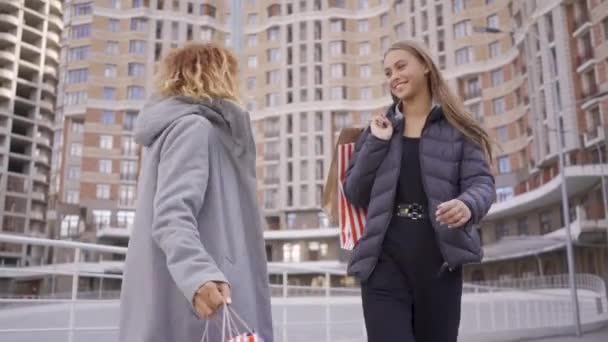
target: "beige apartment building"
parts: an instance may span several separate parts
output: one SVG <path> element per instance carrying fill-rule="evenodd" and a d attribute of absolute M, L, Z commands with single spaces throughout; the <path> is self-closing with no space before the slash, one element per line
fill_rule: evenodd
<path fill-rule="evenodd" d="M 59 69 L 60 35 L 63 24 L 61 18 L 61 3 L 57 0 L 0 0 L 0 233 L 34 237 L 48 237 L 47 210 L 53 137 L 53 123 L 55 119 L 55 102 Z M 4 243 L 0 243 L 0 265 L 22 266 L 37 265 L 44 262 L 48 251 L 43 247 Z"/>
<path fill-rule="evenodd" d="M 557 122 L 561 123 L 568 189 L 580 271 L 598 273 L 606 271 L 606 227 L 601 186 L 605 156 L 606 98 L 594 96 L 607 90 L 606 65 L 607 10 L 605 1 L 463 0 L 444 1 L 332 0 L 241 0 L 238 9 L 230 6 L 240 1 L 76 0 L 65 2 L 61 84 L 57 113 L 63 120 L 57 131 L 55 174 L 51 189 L 57 200 L 56 236 L 126 246 L 132 221 L 141 153 L 133 142 L 133 119 L 150 93 L 155 62 L 171 48 L 190 40 L 223 42 L 235 48 L 241 56 L 243 103 L 251 111 L 256 136 L 259 197 L 268 229 L 265 234 L 272 274 L 289 270 L 300 275 L 289 281 L 304 283 L 315 282 L 319 273 L 335 274 L 335 284 L 353 284 L 344 274 L 344 263 L 348 257 L 338 246 L 338 231 L 320 210 L 320 199 L 337 135 L 343 127 L 366 124 L 373 113 L 384 110 L 391 102 L 382 68 L 383 53 L 392 43 L 401 39 L 417 39 L 427 45 L 451 86 L 462 97 L 468 110 L 483 124 L 497 144 L 493 166 L 497 182 L 497 201 L 481 228 L 487 257 L 482 265 L 466 268 L 467 279 L 484 280 L 565 272 L 563 224 L 560 213 Z"/>
<path fill-rule="evenodd" d="M 171 49 L 191 40 L 224 42 L 227 36 L 225 1 L 101 0 L 72 0 L 64 3 L 64 23 L 62 73 L 60 86 L 61 94 L 57 107 L 63 122 L 56 132 L 60 137 L 56 150 L 57 163 L 53 187 L 57 200 L 56 237 L 74 239 L 126 246 L 133 222 L 141 152 L 134 139 L 134 124 L 138 113 L 151 92 L 156 63 Z"/>

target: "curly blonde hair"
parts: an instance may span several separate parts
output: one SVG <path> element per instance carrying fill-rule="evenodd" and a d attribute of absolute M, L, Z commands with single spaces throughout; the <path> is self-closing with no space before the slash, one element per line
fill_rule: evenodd
<path fill-rule="evenodd" d="M 186 96 L 195 98 L 211 100 L 213 98 L 219 98 L 238 102 L 238 61 L 230 50 L 222 46 L 212 43 L 190 43 L 180 48 L 174 49 L 162 60 L 159 71 L 156 77 L 156 87 L 159 94 L 165 96 Z"/>

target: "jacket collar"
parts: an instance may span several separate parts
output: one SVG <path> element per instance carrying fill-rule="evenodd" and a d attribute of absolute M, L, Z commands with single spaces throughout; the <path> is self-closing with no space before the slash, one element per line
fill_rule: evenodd
<path fill-rule="evenodd" d="M 387 118 L 392 122 L 393 126 L 397 126 L 403 123 L 404 119 L 404 114 L 400 111 L 398 107 L 399 103 L 394 103 L 396 104 L 391 105 L 387 113 Z M 443 118 L 443 111 L 441 106 L 438 103 L 434 102 L 433 103 L 430 114 L 428 120 L 429 123 L 435 122 Z"/>

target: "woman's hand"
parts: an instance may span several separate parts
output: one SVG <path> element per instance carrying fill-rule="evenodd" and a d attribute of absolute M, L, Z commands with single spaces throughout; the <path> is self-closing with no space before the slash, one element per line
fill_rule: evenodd
<path fill-rule="evenodd" d="M 470 219 L 472 214 L 468 206 L 461 201 L 462 200 L 455 199 L 442 203 L 437 207 L 436 215 L 436 219 L 439 223 L 448 225 L 448 228 L 457 228 L 461 227 L 467 223 Z"/>
<path fill-rule="evenodd" d="M 387 141 L 392 137 L 393 131 L 393 127 L 391 121 L 387 119 L 384 114 L 376 114 L 372 119 L 370 124 L 371 132 L 375 137 L 382 140 Z"/>
<path fill-rule="evenodd" d="M 225 304 L 231 304 L 231 292 L 229 284 L 221 282 L 216 282 L 208 281 L 196 291 L 193 302 L 195 308 L 200 317 L 207 319 L 214 315 L 221 306 Z"/>

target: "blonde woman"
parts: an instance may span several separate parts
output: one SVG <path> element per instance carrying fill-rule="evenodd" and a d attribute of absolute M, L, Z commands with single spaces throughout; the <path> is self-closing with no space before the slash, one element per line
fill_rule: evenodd
<path fill-rule="evenodd" d="M 273 342 L 267 269 L 261 222 L 256 199 L 255 150 L 248 114 L 237 103 L 237 60 L 229 50 L 213 44 L 192 44 L 173 51 L 162 61 L 157 86 L 158 97 L 144 107 L 137 120 L 135 140 L 145 148 L 142 174 L 140 180 L 134 229 L 130 240 L 122 289 L 119 342 L 200 342 L 207 319 L 217 318 L 216 314 L 226 302 L 267 342 Z M 220 332 L 215 324 L 210 324 L 209 341 L 219 341 Z"/>
<path fill-rule="evenodd" d="M 475 225 L 485 216 L 495 197 L 494 179 L 489 168 L 491 145 L 487 134 L 464 110 L 461 100 L 452 93 L 427 51 L 414 41 L 395 43 L 384 56 L 384 69 L 395 103 L 386 114 L 376 115 L 357 143 L 354 156 L 345 178 L 344 187 L 346 197 L 355 205 L 369 209 L 364 234 L 356 246 L 347 270 L 361 281 L 364 314 L 369 342 L 379 342 L 396 340 L 406 342 L 456 342 L 459 328 L 462 287 L 462 265 L 480 261 L 482 257 L 481 243 Z"/>

